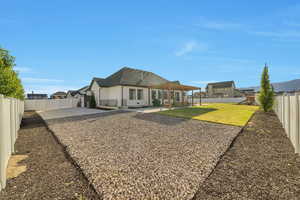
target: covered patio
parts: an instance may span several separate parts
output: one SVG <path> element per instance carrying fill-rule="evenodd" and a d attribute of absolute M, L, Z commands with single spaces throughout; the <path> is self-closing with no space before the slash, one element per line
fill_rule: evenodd
<path fill-rule="evenodd" d="M 176 103 L 180 103 L 180 105 L 189 105 L 188 101 L 185 101 L 186 94 L 185 93 L 189 91 L 192 91 L 192 101 L 191 105 L 193 106 L 195 102 L 194 101 L 194 90 L 199 90 L 200 95 L 201 93 L 201 88 L 199 87 L 184 85 L 174 82 L 168 82 L 166 83 L 165 83 L 157 85 L 149 86 L 150 90 L 154 89 L 158 89 L 163 91 L 162 99 L 162 103 L 164 106 L 171 107 Z M 175 91 L 181 91 L 181 100 L 178 102 L 176 99 Z M 200 96 L 200 106 L 201 104 L 201 94 Z M 167 100 L 167 103 L 165 103 L 165 100 Z M 165 96 L 165 91 L 166 93 L 166 99 Z"/>

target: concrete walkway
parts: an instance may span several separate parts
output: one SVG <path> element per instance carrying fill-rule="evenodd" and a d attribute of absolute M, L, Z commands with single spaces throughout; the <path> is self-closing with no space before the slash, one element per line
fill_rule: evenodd
<path fill-rule="evenodd" d="M 79 108 L 67 108 L 55 110 L 44 111 L 40 111 L 38 112 L 44 120 L 58 119 L 60 118 L 73 117 L 87 115 L 102 113 L 106 112 L 110 112 L 110 111 L 95 109 L 85 108 L 81 108 L 77 107 Z"/>

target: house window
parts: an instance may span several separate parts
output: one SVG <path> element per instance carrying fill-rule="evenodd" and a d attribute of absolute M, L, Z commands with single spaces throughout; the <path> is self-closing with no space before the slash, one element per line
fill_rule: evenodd
<path fill-rule="evenodd" d="M 138 89 L 137 92 L 137 99 L 139 100 L 143 100 L 143 90 L 142 89 Z"/>
<path fill-rule="evenodd" d="M 180 96 L 179 92 L 174 93 L 176 94 L 175 97 L 176 97 L 176 101 L 180 101 Z"/>
<path fill-rule="evenodd" d="M 154 90 L 153 89 L 151 93 L 152 95 L 152 100 L 156 99 L 156 91 Z"/>
<path fill-rule="evenodd" d="M 132 100 L 136 100 L 136 89 L 129 89 L 129 99 Z"/>

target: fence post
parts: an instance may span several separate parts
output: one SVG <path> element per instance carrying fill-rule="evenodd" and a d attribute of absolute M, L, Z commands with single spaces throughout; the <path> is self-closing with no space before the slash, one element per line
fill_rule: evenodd
<path fill-rule="evenodd" d="M 15 152 L 14 145 L 16 134 L 16 125 L 15 120 L 16 122 L 16 117 L 15 112 L 16 112 L 14 100 L 13 98 L 9 98 L 10 102 L 10 128 L 11 132 L 10 130 L 11 146 L 11 152 L 13 153 Z"/>
<path fill-rule="evenodd" d="M 281 122 L 284 129 L 285 127 L 285 96 L 283 93 L 282 98 L 282 121 Z"/>
<path fill-rule="evenodd" d="M 5 186 L 5 177 L 2 176 L 2 171 L 4 158 L 3 145 L 4 141 L 3 140 L 3 128 L 4 130 L 3 125 L 3 116 L 4 118 L 3 109 L 3 95 L 0 94 L 0 192 Z"/>
<path fill-rule="evenodd" d="M 289 138 L 291 139 L 291 133 L 290 129 L 291 131 L 291 127 L 290 123 L 291 125 L 290 118 L 290 106 L 291 102 L 290 100 L 290 96 L 291 95 L 287 94 L 287 116 L 286 123 L 287 123 L 286 125 L 287 129 L 286 127 L 287 131 L 286 129 Z"/>
<path fill-rule="evenodd" d="M 295 136 L 296 140 L 296 149 L 295 147 L 296 153 L 300 154 L 298 153 L 300 153 L 300 103 L 299 96 L 300 96 L 298 92 L 296 92 L 295 94 L 296 102 L 295 100 L 296 104 L 296 107 L 295 105 L 296 112 L 295 110 L 296 114 L 295 123 L 296 127 L 295 131 L 296 137 Z"/>
<path fill-rule="evenodd" d="M 6 157 L 4 136 L 5 132 L 4 117 L 5 119 L 4 108 L 4 97 L 1 93 L 0 96 L 0 190 L 4 188 L 5 188 L 6 184 L 6 175 L 5 171 L 6 171 L 5 161 Z"/>

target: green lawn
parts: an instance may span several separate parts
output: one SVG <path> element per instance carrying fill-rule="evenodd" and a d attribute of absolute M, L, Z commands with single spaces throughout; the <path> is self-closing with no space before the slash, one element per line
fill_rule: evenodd
<path fill-rule="evenodd" d="M 219 123 L 240 126 L 244 126 L 256 110 L 259 108 L 256 106 L 240 105 L 224 103 L 216 103 L 200 106 L 195 106 L 195 107 L 179 109 L 163 111 L 159 112 L 159 114 L 167 115 L 177 117 L 181 117 L 191 119 L 201 120 L 206 121 Z"/>

